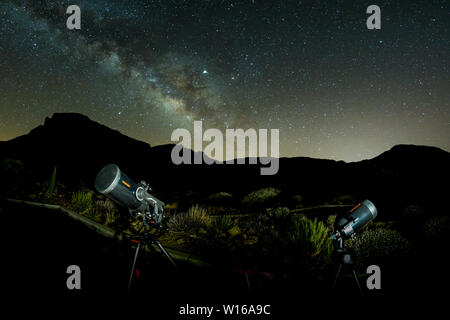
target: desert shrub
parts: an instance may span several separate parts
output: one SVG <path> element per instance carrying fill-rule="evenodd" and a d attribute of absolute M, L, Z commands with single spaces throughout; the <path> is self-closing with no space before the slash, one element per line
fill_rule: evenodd
<path fill-rule="evenodd" d="M 371 221 L 367 226 L 368 229 L 393 229 L 395 228 L 397 223 L 394 221 Z"/>
<path fill-rule="evenodd" d="M 107 213 L 106 212 L 118 211 L 117 208 L 113 202 L 113 201 L 112 201 L 108 199 L 104 200 L 98 200 L 95 202 L 95 206 L 99 211 Z"/>
<path fill-rule="evenodd" d="M 95 213 L 93 212 L 92 211 L 92 215 L 96 216 L 97 215 L 101 215 L 105 225 L 109 225 L 112 224 L 118 219 L 119 215 L 119 211 L 113 201 L 112 201 L 108 199 L 104 200 L 99 200 L 95 202 L 94 209 Z"/>
<path fill-rule="evenodd" d="M 333 246 L 332 241 L 329 236 L 329 230 L 322 221 L 320 221 L 316 218 L 312 220 L 305 217 L 298 218 L 300 219 L 295 219 L 292 227 L 288 234 L 289 246 L 298 254 L 299 254 L 304 263 L 309 264 L 312 268 L 318 264 L 321 264 L 329 262 L 333 251 Z"/>
<path fill-rule="evenodd" d="M 325 223 L 326 223 L 326 224 L 329 228 L 333 228 L 336 220 L 337 215 L 329 215 Z"/>
<path fill-rule="evenodd" d="M 286 207 L 275 207 L 277 208 L 273 208 L 267 209 L 267 212 L 270 217 L 279 220 L 277 219 L 281 219 L 288 218 L 290 214 L 290 209 Z"/>
<path fill-rule="evenodd" d="M 21 161 L 7 158 L 0 161 L 0 177 L 1 181 L 7 181 L 8 183 L 4 183 L 0 185 L 0 190 L 4 189 L 5 191 L 10 192 L 20 186 L 25 174 L 25 169 L 24 165 Z"/>
<path fill-rule="evenodd" d="M 236 254 L 239 254 L 242 243 L 243 236 L 237 221 L 229 216 L 225 215 L 223 216 L 211 217 L 211 223 L 203 229 L 194 237 L 189 237 L 188 242 L 196 252 L 200 253 L 212 261 L 222 264 L 223 263 L 229 263 L 236 258 Z"/>
<path fill-rule="evenodd" d="M 274 199 L 280 194 L 280 190 L 273 188 L 264 188 L 259 190 L 258 190 L 251 193 L 247 195 L 241 200 L 241 204 L 245 206 L 257 206 L 266 204 Z"/>
<path fill-rule="evenodd" d="M 425 239 L 433 241 L 439 240 L 443 238 L 448 236 L 450 231 L 450 218 L 447 216 L 436 216 L 429 219 L 423 226 L 423 232 Z"/>
<path fill-rule="evenodd" d="M 118 218 L 118 214 L 115 212 L 107 212 L 105 216 L 105 225 L 109 225 L 114 223 L 117 219 Z"/>
<path fill-rule="evenodd" d="M 239 234 L 240 232 L 239 226 L 235 220 L 228 216 L 220 216 L 212 220 L 212 224 L 211 225 L 216 233 L 220 235 L 229 233 L 228 234 L 233 236 Z"/>
<path fill-rule="evenodd" d="M 419 219 L 424 216 L 425 212 L 424 208 L 422 205 L 418 204 L 410 204 L 403 208 L 402 213 L 402 217 L 407 219 L 414 220 Z"/>
<path fill-rule="evenodd" d="M 23 171 L 24 167 L 23 162 L 20 160 L 18 160 L 7 158 L 3 159 L 2 159 L 1 163 L 0 168 L 2 171 L 14 171 L 15 173 L 19 171 Z"/>
<path fill-rule="evenodd" d="M 274 243 L 276 243 L 279 236 L 279 233 L 274 224 L 270 216 L 264 213 L 252 215 L 249 218 L 241 222 L 243 226 L 244 232 L 249 236 L 256 239 L 256 243 L 260 246 L 260 253 L 264 254 L 270 250 Z"/>
<path fill-rule="evenodd" d="M 201 197 L 200 198 L 200 193 L 192 190 L 188 190 L 184 195 L 184 199 L 189 202 L 195 202 L 199 201 Z"/>
<path fill-rule="evenodd" d="M 209 261 L 213 261 L 222 263 L 226 261 L 229 262 L 235 251 L 239 246 L 241 242 L 241 232 L 236 220 L 227 215 L 221 216 L 211 216 L 207 208 L 198 205 L 194 205 L 186 212 L 173 214 L 168 220 L 168 229 L 173 232 L 172 237 L 180 244 L 199 255 L 206 257 Z"/>
<path fill-rule="evenodd" d="M 301 195 L 295 194 L 297 195 L 293 195 L 291 201 L 292 205 L 296 208 L 303 208 L 304 206 L 304 197 Z"/>
<path fill-rule="evenodd" d="M 220 192 L 213 194 L 208 197 L 207 200 L 208 203 L 218 205 L 228 205 L 232 203 L 233 199 L 233 195 L 229 193 L 225 192 Z"/>
<path fill-rule="evenodd" d="M 354 238 L 347 241 L 346 245 L 355 251 L 357 259 L 356 260 L 358 264 L 365 265 L 381 262 L 403 257 L 407 255 L 411 248 L 411 246 L 407 239 L 401 235 L 398 231 L 387 229 L 376 229 L 372 230 L 366 230 L 362 233 Z"/>
<path fill-rule="evenodd" d="M 164 206 L 164 210 L 167 211 L 173 211 L 178 209 L 179 207 L 179 203 L 178 201 L 174 201 L 176 202 L 169 203 Z"/>
<path fill-rule="evenodd" d="M 334 198 L 332 202 L 338 204 L 347 204 L 351 205 L 356 203 L 357 201 L 356 197 L 352 195 L 342 195 L 335 198 Z"/>
<path fill-rule="evenodd" d="M 236 208 L 235 208 L 227 206 L 219 206 L 215 205 L 213 206 L 208 206 L 206 207 L 209 214 L 212 215 L 217 216 L 224 215 L 237 214 L 242 213 Z"/>
<path fill-rule="evenodd" d="M 193 234 L 198 233 L 201 229 L 205 229 L 211 225 L 211 218 L 205 208 L 199 205 L 195 205 L 191 207 L 185 212 L 177 213 L 171 216 L 168 221 L 168 226 L 169 230 L 177 232 L 181 232 Z"/>
<path fill-rule="evenodd" d="M 285 207 L 278 207 L 266 209 L 266 216 L 268 219 L 267 223 L 272 226 L 274 230 L 274 234 L 280 235 L 285 234 L 289 231 L 292 225 L 293 221 L 293 217 L 290 213 L 289 208 Z"/>
<path fill-rule="evenodd" d="M 90 211 L 93 205 L 92 194 L 92 192 L 80 191 L 78 191 L 72 195 L 72 201 L 71 201 L 73 206 L 76 211 L 81 213 Z"/>

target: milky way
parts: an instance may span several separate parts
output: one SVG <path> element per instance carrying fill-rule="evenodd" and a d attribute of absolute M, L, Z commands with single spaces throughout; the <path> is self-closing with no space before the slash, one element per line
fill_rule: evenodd
<path fill-rule="evenodd" d="M 27 132 L 55 112 L 78 112 L 135 138 L 157 145 L 170 142 L 171 132 L 178 127 L 192 130 L 194 120 L 203 120 L 204 128 L 280 128 L 280 156 L 306 156 L 354 161 L 372 157 L 399 143 L 434 145 L 450 151 L 449 1 L 218 1 L 195 0 L 123 1 L 92 0 L 56 1 L 10 1 L 0 3 L 0 140 L 7 140 Z M 82 30 L 67 30 L 65 9 L 72 4 L 78 5 L 82 13 Z M 382 30 L 368 30 L 366 8 L 372 4 L 381 6 Z"/>

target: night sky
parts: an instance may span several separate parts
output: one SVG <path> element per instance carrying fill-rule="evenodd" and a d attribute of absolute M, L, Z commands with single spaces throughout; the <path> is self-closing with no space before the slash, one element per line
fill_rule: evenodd
<path fill-rule="evenodd" d="M 134 138 L 156 145 L 170 143 L 171 132 L 177 128 L 193 129 L 193 120 L 203 120 L 203 128 L 274 128 L 280 130 L 280 156 L 305 156 L 350 161 L 356 161 L 373 157 L 397 144 L 431 145 L 450 151 L 450 81 L 449 77 L 450 1 L 353 1 L 165 0 L 116 0 L 24 1 L 2 0 L 0 6 L 0 140 L 8 140 L 28 132 L 56 112 L 78 112 Z M 81 7 L 81 30 L 68 30 L 66 9 L 71 3 Z M 381 7 L 381 30 L 368 30 L 366 9 L 371 3 Z"/>

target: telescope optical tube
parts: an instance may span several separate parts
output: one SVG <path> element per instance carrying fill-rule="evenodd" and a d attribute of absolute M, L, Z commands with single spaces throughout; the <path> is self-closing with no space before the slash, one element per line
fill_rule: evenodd
<path fill-rule="evenodd" d="M 95 181 L 95 187 L 98 192 L 107 196 L 117 201 L 130 209 L 135 210 L 142 206 L 142 202 L 137 199 L 136 194 L 136 190 L 138 187 L 135 182 L 119 169 L 117 165 L 113 164 L 109 164 L 102 169 L 97 175 Z"/>
<path fill-rule="evenodd" d="M 338 219 L 335 224 L 335 229 L 339 234 L 345 238 L 349 238 L 350 237 L 364 227 L 368 223 L 372 220 L 376 218 L 377 214 L 377 210 L 375 206 L 372 202 L 368 200 L 364 200 L 352 209 L 350 210 L 349 214 Z"/>

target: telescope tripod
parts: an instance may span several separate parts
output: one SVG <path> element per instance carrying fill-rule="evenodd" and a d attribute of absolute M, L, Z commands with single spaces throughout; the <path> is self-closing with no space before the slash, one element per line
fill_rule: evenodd
<path fill-rule="evenodd" d="M 338 255 L 340 263 L 337 272 L 333 281 L 332 291 L 334 291 L 338 280 L 342 272 L 345 267 L 350 267 L 352 272 L 353 277 L 358 287 L 360 295 L 363 296 L 363 292 L 356 272 L 353 266 L 354 264 L 353 252 L 349 249 L 344 246 L 344 240 L 341 238 L 337 239 L 338 247 L 336 251 Z"/>
<path fill-rule="evenodd" d="M 173 259 L 168 252 L 157 238 L 153 239 L 145 237 L 138 237 L 140 238 L 131 239 L 131 242 L 136 243 L 137 245 L 134 256 L 133 262 L 129 279 L 127 292 L 129 293 L 130 291 L 134 273 L 135 273 L 136 262 L 140 251 L 141 246 L 148 247 L 153 244 L 156 244 L 163 254 L 165 255 L 175 268 L 177 268 L 177 266 Z"/>

